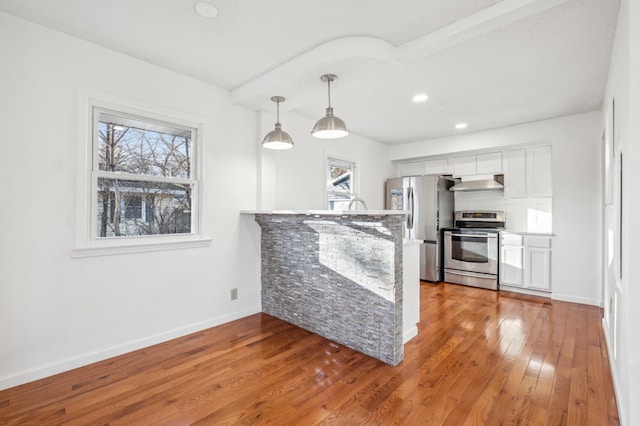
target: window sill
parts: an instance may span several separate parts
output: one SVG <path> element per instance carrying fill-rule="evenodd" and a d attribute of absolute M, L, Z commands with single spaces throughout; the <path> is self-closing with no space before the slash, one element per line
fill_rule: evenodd
<path fill-rule="evenodd" d="M 114 240 L 106 241 L 93 242 L 93 245 L 82 247 L 77 247 L 71 250 L 71 258 L 81 258 L 125 254 L 172 250 L 193 248 L 206 247 L 211 245 L 211 238 L 195 236 L 196 237 L 184 237 L 179 239 L 146 241 L 112 241 Z"/>

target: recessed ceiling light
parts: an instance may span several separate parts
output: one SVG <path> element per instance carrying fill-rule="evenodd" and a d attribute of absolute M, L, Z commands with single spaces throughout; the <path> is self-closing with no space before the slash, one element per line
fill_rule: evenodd
<path fill-rule="evenodd" d="M 428 99 L 428 95 L 426 94 L 417 94 L 413 97 L 413 101 L 418 103 L 420 102 L 424 102 Z"/>
<path fill-rule="evenodd" d="M 466 123 L 459 123 L 455 125 L 455 128 L 458 129 L 464 129 L 468 127 L 468 124 Z"/>
<path fill-rule="evenodd" d="M 211 19 L 216 17 L 218 15 L 218 11 L 216 7 L 211 3 L 204 1 L 198 1 L 194 6 L 195 10 L 200 16 Z"/>

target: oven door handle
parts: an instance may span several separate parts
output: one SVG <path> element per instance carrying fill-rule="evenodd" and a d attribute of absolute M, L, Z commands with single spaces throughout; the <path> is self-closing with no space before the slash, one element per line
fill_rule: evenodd
<path fill-rule="evenodd" d="M 448 235 L 460 237 L 479 238 L 492 238 L 497 239 L 497 234 L 468 234 L 456 233 L 452 233 Z"/>

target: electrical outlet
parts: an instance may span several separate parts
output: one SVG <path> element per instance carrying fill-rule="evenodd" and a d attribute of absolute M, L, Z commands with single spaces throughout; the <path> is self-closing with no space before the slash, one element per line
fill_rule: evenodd
<path fill-rule="evenodd" d="M 232 288 L 230 291 L 230 300 L 235 300 L 239 297 L 238 296 L 237 288 Z"/>

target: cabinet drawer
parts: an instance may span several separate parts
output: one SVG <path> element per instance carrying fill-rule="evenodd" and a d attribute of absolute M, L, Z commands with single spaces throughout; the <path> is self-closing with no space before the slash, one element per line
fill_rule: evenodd
<path fill-rule="evenodd" d="M 523 246 L 523 236 L 519 235 L 511 234 L 502 234 L 501 239 L 502 246 L 503 245 Z"/>
<path fill-rule="evenodd" d="M 547 237 L 541 237 L 530 236 L 526 237 L 526 247 L 543 248 L 551 248 L 551 238 Z"/>

